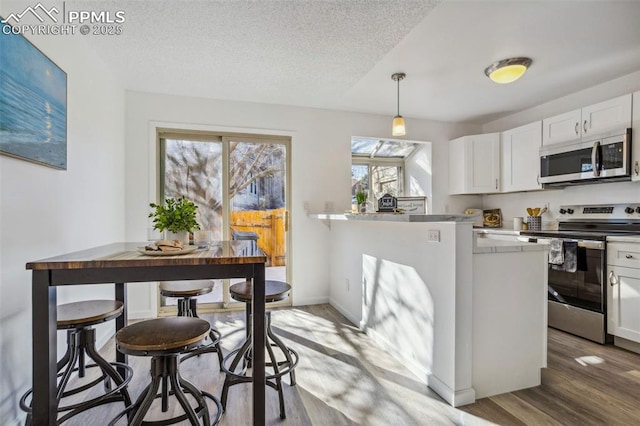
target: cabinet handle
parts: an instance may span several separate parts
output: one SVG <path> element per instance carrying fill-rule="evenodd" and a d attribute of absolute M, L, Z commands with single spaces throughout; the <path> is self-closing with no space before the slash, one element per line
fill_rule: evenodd
<path fill-rule="evenodd" d="M 587 132 L 587 120 L 585 120 L 583 124 L 583 130 L 586 135 Z"/>
<path fill-rule="evenodd" d="M 536 180 L 537 178 L 537 184 L 540 185 L 540 176 L 538 173 Z"/>
<path fill-rule="evenodd" d="M 498 190 L 498 179 L 496 179 L 495 182 L 495 189 Z"/>
<path fill-rule="evenodd" d="M 626 259 L 632 259 L 633 257 L 634 256 L 630 254 L 626 254 Z"/>
<path fill-rule="evenodd" d="M 634 171 L 635 171 L 636 176 L 640 175 L 640 163 L 639 161 L 635 161 Z"/>
<path fill-rule="evenodd" d="M 575 124 L 575 128 L 574 128 L 576 136 L 577 135 L 579 135 L 579 122 L 576 122 Z"/>
<path fill-rule="evenodd" d="M 618 284 L 617 279 L 613 271 L 610 271 L 609 276 L 609 281 L 611 286 L 613 286 L 616 284 Z"/>

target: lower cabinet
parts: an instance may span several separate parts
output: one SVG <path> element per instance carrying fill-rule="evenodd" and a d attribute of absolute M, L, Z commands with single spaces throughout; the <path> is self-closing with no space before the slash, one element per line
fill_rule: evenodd
<path fill-rule="evenodd" d="M 607 281 L 609 290 L 608 295 L 608 332 L 612 335 L 640 343 L 640 244 L 629 243 L 608 243 L 608 277 Z"/>

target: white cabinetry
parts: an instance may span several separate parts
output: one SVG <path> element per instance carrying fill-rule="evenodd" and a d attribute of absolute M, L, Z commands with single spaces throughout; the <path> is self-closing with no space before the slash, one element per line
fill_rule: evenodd
<path fill-rule="evenodd" d="M 633 105 L 632 110 L 633 114 L 632 125 L 632 155 L 631 172 L 633 181 L 640 181 L 640 91 L 633 93 Z"/>
<path fill-rule="evenodd" d="M 608 269 L 607 283 L 609 288 L 608 309 L 608 332 L 619 337 L 640 343 L 640 243 L 612 243 L 607 244 L 608 253 L 607 257 Z"/>
<path fill-rule="evenodd" d="M 501 137 L 501 156 L 502 160 L 501 169 L 501 176 L 502 192 L 509 192 L 535 190 L 543 188 L 539 182 L 539 150 L 542 144 L 542 122 L 538 121 L 517 128 L 502 132 Z"/>
<path fill-rule="evenodd" d="M 499 192 L 500 186 L 500 133 L 495 133 L 466 136 L 453 140 L 449 142 L 449 194 L 474 194 Z"/>
<path fill-rule="evenodd" d="M 543 145 L 547 145 L 577 139 L 586 138 L 610 131 L 631 127 L 632 95 L 628 94 L 619 97 L 555 116 L 543 120 Z"/>

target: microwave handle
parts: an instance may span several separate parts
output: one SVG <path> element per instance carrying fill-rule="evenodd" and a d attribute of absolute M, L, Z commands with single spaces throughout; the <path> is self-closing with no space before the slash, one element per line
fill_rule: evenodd
<path fill-rule="evenodd" d="M 601 171 L 600 169 L 601 165 L 600 152 L 600 141 L 595 141 L 592 148 L 592 153 L 591 157 L 592 165 L 593 172 L 596 177 L 600 176 Z"/>

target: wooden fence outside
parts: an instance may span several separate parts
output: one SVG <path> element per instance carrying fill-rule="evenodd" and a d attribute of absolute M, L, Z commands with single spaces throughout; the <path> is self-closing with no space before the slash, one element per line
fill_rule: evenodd
<path fill-rule="evenodd" d="M 286 208 L 262 211 L 231 211 L 231 229 L 235 231 L 254 232 L 258 235 L 257 245 L 264 251 L 269 260 L 269 266 L 286 266 L 286 249 L 285 222 Z"/>

